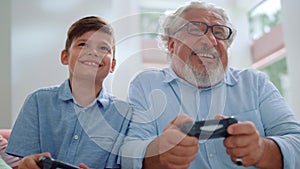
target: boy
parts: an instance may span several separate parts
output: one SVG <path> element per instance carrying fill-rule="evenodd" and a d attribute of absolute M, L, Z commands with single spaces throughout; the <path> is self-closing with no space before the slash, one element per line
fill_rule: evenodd
<path fill-rule="evenodd" d="M 70 27 L 64 50 L 61 53 L 61 62 L 69 67 L 69 79 L 59 86 L 40 89 L 28 96 L 14 125 L 7 149 L 7 153 L 21 157 L 30 156 L 22 160 L 20 166 L 26 168 L 32 168 L 37 167 L 36 162 L 39 156 L 44 155 L 51 156 L 55 159 L 69 163 L 74 165 L 78 165 L 82 162 L 88 166 L 95 169 L 110 168 L 120 168 L 117 164 L 117 153 L 130 119 L 131 110 L 127 104 L 116 99 L 105 91 L 103 87 L 103 82 L 109 72 L 113 73 L 116 63 L 115 56 L 115 41 L 113 35 L 113 28 L 104 20 L 95 16 L 91 16 L 80 19 Z"/>

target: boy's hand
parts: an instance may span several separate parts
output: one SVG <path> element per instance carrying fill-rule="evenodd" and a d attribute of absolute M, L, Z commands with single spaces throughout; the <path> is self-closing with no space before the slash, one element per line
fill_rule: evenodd
<path fill-rule="evenodd" d="M 40 168 L 37 164 L 38 161 L 41 156 L 46 156 L 51 157 L 51 154 L 48 152 L 44 152 L 46 153 L 36 154 L 30 155 L 25 157 L 21 160 L 19 164 L 18 169 L 40 169 Z"/>
<path fill-rule="evenodd" d="M 84 164 L 82 163 L 81 163 L 79 165 L 80 168 L 85 169 L 92 169 L 88 167 Z"/>

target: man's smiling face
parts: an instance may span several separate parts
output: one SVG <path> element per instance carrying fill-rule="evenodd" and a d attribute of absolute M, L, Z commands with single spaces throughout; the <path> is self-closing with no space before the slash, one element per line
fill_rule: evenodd
<path fill-rule="evenodd" d="M 221 81 L 224 75 L 224 71 L 227 69 L 228 61 L 227 48 L 228 50 L 228 41 L 216 39 L 210 28 L 205 35 L 201 36 L 196 36 L 192 35 L 187 32 L 187 28 L 184 28 L 176 33 L 173 37 L 169 39 L 169 51 L 172 56 L 171 63 L 173 69 L 178 76 L 186 80 L 194 85 L 198 87 L 208 87 L 213 85 Z M 208 10 L 194 8 L 189 10 L 185 12 L 183 17 L 184 23 L 195 21 L 206 23 L 208 25 L 225 25 L 225 22 L 221 16 L 211 11 L 206 11 Z"/>

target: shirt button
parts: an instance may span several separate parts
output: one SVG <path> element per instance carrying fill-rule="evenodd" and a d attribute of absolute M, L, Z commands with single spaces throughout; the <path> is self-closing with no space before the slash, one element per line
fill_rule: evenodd
<path fill-rule="evenodd" d="M 210 153 L 209 156 L 211 158 L 215 157 L 214 156 L 214 154 Z"/>
<path fill-rule="evenodd" d="M 78 135 L 74 135 L 73 139 L 74 138 L 76 140 L 79 138 Z"/>

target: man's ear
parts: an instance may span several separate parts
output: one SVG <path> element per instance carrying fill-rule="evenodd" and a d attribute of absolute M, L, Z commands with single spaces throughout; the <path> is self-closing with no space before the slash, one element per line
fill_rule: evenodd
<path fill-rule="evenodd" d="M 68 52 L 65 48 L 61 53 L 61 63 L 64 65 L 68 65 Z"/>
<path fill-rule="evenodd" d="M 114 58 L 113 57 L 112 62 L 110 70 L 110 73 L 113 73 L 115 69 L 116 63 L 116 59 Z"/>
<path fill-rule="evenodd" d="M 168 50 L 171 55 L 174 53 L 174 39 L 170 37 L 168 37 Z"/>

